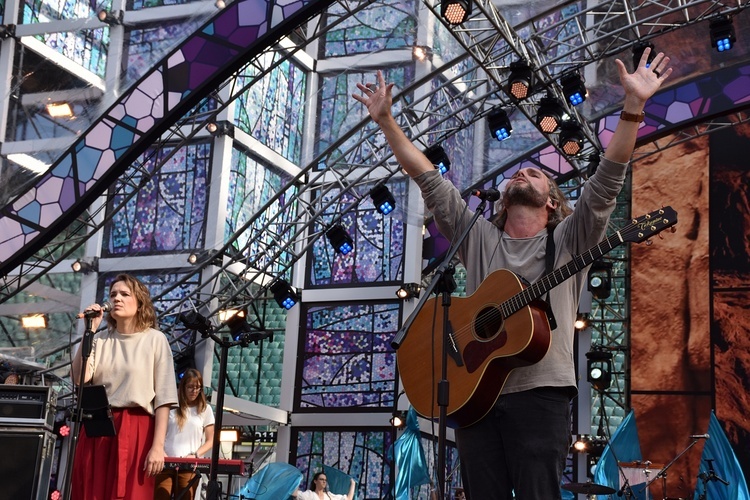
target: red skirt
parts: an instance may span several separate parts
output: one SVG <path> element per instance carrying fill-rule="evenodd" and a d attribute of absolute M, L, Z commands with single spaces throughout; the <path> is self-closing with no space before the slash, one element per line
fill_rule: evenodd
<path fill-rule="evenodd" d="M 71 500 L 151 500 L 154 494 L 154 477 L 145 475 L 144 464 L 152 445 L 155 424 L 154 417 L 141 408 L 112 409 L 117 435 L 109 437 L 88 437 L 82 427 L 76 452 L 72 476 Z"/>

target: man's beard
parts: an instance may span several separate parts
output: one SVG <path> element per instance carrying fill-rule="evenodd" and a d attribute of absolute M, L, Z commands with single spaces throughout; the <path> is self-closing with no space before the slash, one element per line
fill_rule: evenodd
<path fill-rule="evenodd" d="M 534 207 L 544 207 L 547 202 L 547 198 L 536 190 L 534 188 L 531 184 L 520 185 L 516 183 L 512 183 L 505 192 L 502 201 L 505 208 L 515 205 Z"/>

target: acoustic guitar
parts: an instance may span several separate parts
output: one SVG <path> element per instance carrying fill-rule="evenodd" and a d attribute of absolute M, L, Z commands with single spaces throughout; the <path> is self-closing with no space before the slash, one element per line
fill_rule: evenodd
<path fill-rule="evenodd" d="M 449 403 L 447 407 L 447 425 L 451 427 L 465 427 L 478 421 L 493 407 L 512 369 L 533 364 L 545 357 L 550 345 L 550 329 L 545 304 L 540 297 L 608 252 L 626 242 L 641 242 L 677 223 L 677 213 L 670 207 L 665 207 L 638 218 L 590 249 L 572 258 L 570 262 L 526 287 L 512 271 L 501 269 L 491 272 L 473 295 L 463 298 L 453 298 L 449 313 L 447 379 L 449 383 Z M 437 419 L 439 415 L 436 386 L 441 377 L 441 358 L 443 323 L 443 312 L 436 297 L 428 299 L 415 318 L 397 352 L 397 363 L 405 392 L 416 411 L 426 418 Z"/>

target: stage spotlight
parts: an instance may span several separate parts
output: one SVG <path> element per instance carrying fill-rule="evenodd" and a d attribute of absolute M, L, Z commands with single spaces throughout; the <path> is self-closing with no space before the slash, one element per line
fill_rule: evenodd
<path fill-rule="evenodd" d="M 395 208 L 396 204 L 395 199 L 390 191 L 385 184 L 379 184 L 371 189 L 369 195 L 372 199 L 377 211 L 384 215 L 391 213 Z"/>
<path fill-rule="evenodd" d="M 229 329 L 233 339 L 244 347 L 248 347 L 251 341 L 256 344 L 260 341 L 270 337 L 271 333 L 252 326 L 247 323 L 247 310 L 244 309 L 226 319 L 225 324 Z"/>
<path fill-rule="evenodd" d="M 275 299 L 279 306 L 287 310 L 291 309 L 295 305 L 299 302 L 300 298 L 297 292 L 291 287 L 289 283 L 282 279 L 278 279 L 271 285 L 270 289 Z"/>
<path fill-rule="evenodd" d="M 519 100 L 527 99 L 531 91 L 533 74 L 531 69 L 525 61 L 516 61 L 510 64 L 510 72 L 507 84 L 507 93 Z"/>
<path fill-rule="evenodd" d="M 234 126 L 229 122 L 225 120 L 220 121 L 210 122 L 206 125 L 206 130 L 213 136 L 217 137 L 228 136 L 234 138 Z"/>
<path fill-rule="evenodd" d="M 647 59 L 646 68 L 649 68 L 656 54 L 653 43 L 645 41 L 639 41 L 634 44 L 633 49 L 633 69 L 637 68 L 639 64 L 644 51 L 646 48 L 650 48 L 651 50 Z"/>
<path fill-rule="evenodd" d="M 561 123 L 567 116 L 566 111 L 559 99 L 551 96 L 548 96 L 541 99 L 539 105 L 536 118 L 536 124 L 542 132 L 547 133 L 555 132 L 559 128 Z"/>
<path fill-rule="evenodd" d="M 732 19 L 727 16 L 722 14 L 711 20 L 709 25 L 711 45 L 716 48 L 718 52 L 723 52 L 732 48 L 734 43 L 736 40 L 735 33 L 733 28 Z"/>
<path fill-rule="evenodd" d="M 213 327 L 207 318 L 196 311 L 187 311 L 189 312 L 179 314 L 178 319 L 185 327 L 187 329 L 196 331 L 202 334 L 202 336 L 207 336 L 213 331 Z"/>
<path fill-rule="evenodd" d="M 572 446 L 575 451 L 581 453 L 585 452 L 587 443 L 587 436 L 583 435 L 579 436 L 578 436 Z"/>
<path fill-rule="evenodd" d="M 73 112 L 72 108 L 69 103 L 62 101 L 60 102 L 54 102 L 46 104 L 46 109 L 51 118 L 69 118 L 73 116 Z"/>
<path fill-rule="evenodd" d="M 418 62 L 423 62 L 427 60 L 431 60 L 433 54 L 432 49 L 426 46 L 416 45 L 412 47 L 412 60 Z"/>
<path fill-rule="evenodd" d="M 4 24 L 0 26 L 0 39 L 5 39 L 15 37 L 16 31 L 16 24 Z"/>
<path fill-rule="evenodd" d="M 187 370 L 196 368 L 194 347 L 190 346 L 183 351 L 174 355 L 173 359 L 175 375 L 177 382 L 181 381 Z"/>
<path fill-rule="evenodd" d="M 341 224 L 335 224 L 327 230 L 326 235 L 336 251 L 337 252 L 345 255 L 353 250 L 353 241 L 352 239 Z"/>
<path fill-rule="evenodd" d="M 406 424 L 407 412 L 405 411 L 396 410 L 392 413 L 392 417 L 389 421 L 393 427 L 398 429 L 403 428 Z"/>
<path fill-rule="evenodd" d="M 21 316 L 21 324 L 23 328 L 31 329 L 35 329 L 46 328 L 48 323 L 46 315 L 42 314 L 33 314 L 35 315 Z"/>
<path fill-rule="evenodd" d="M 471 13 L 472 9 L 471 0 L 441 0 L 441 16 L 451 25 L 458 25 L 463 23 Z"/>
<path fill-rule="evenodd" d="M 573 71 L 565 74 L 561 77 L 560 82 L 564 96 L 572 106 L 577 106 L 586 100 L 588 93 L 581 75 L 577 71 Z"/>
<path fill-rule="evenodd" d="M 78 259 L 71 264 L 72 272 L 79 273 L 88 274 L 94 272 L 98 272 L 98 265 L 99 261 L 98 257 L 94 257 L 90 258 L 82 258 Z"/>
<path fill-rule="evenodd" d="M 417 283 L 404 283 L 396 292 L 396 296 L 400 299 L 404 300 L 419 297 L 421 286 Z"/>
<path fill-rule="evenodd" d="M 595 261 L 591 266 L 588 273 L 588 289 L 596 299 L 605 299 L 609 297 L 611 293 L 612 271 L 612 263 L 604 261 Z"/>
<path fill-rule="evenodd" d="M 114 26 L 121 25 L 123 21 L 123 11 L 119 10 L 114 11 L 100 10 L 97 15 L 99 20 L 104 23 L 110 26 Z"/>
<path fill-rule="evenodd" d="M 567 156 L 574 156 L 580 153 L 583 148 L 583 145 L 585 137 L 579 124 L 572 120 L 561 123 L 561 130 L 559 138 L 559 146 Z"/>
<path fill-rule="evenodd" d="M 424 153 L 433 165 L 439 170 L 442 175 L 445 175 L 450 169 L 451 162 L 441 145 L 435 144 L 425 150 Z"/>
<path fill-rule="evenodd" d="M 505 110 L 499 107 L 497 107 L 490 112 L 487 117 L 487 123 L 492 134 L 499 142 L 509 138 L 512 133 L 512 126 L 508 116 Z"/>
<path fill-rule="evenodd" d="M 587 314 L 585 313 L 579 313 L 574 323 L 574 328 L 577 330 L 582 330 L 588 327 L 589 323 L 589 319 Z"/>
<path fill-rule="evenodd" d="M 238 429 L 230 428 L 223 428 L 220 432 L 220 436 L 219 438 L 220 442 L 228 442 L 235 443 L 239 441 L 240 437 L 240 432 Z"/>
<path fill-rule="evenodd" d="M 222 266 L 223 262 L 221 257 L 219 255 L 218 251 L 211 249 L 198 252 L 194 252 L 189 255 L 187 259 L 187 262 L 192 265 L 199 265 L 204 264 L 210 261 L 211 265 Z"/>
<path fill-rule="evenodd" d="M 612 374 L 612 353 L 596 349 L 586 353 L 587 361 L 587 380 L 596 391 L 603 391 L 607 389 L 611 386 Z"/>

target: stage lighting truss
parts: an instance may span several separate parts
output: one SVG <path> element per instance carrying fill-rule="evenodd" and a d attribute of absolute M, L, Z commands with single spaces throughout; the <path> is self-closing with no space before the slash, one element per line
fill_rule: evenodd
<path fill-rule="evenodd" d="M 510 72 L 506 87 L 507 93 L 519 101 L 527 98 L 531 92 L 533 81 L 533 73 L 529 65 L 525 61 L 521 60 L 510 63 Z"/>
<path fill-rule="evenodd" d="M 549 95 L 540 99 L 536 119 L 536 124 L 542 132 L 549 134 L 557 131 L 560 127 L 563 121 L 569 118 L 567 111 L 558 98 Z"/>
<path fill-rule="evenodd" d="M 578 71 L 573 71 L 565 74 L 560 78 L 560 86 L 561 84 L 563 94 L 569 103 L 573 106 L 577 106 L 585 101 L 588 95 L 588 93 L 583 79 Z"/>
<path fill-rule="evenodd" d="M 396 203 L 395 199 L 390 191 L 385 184 L 379 184 L 372 188 L 369 194 L 378 212 L 384 215 L 391 213 L 395 209 Z"/>
<path fill-rule="evenodd" d="M 424 153 L 433 165 L 440 171 L 441 175 L 445 175 L 450 169 L 451 162 L 442 146 L 438 144 L 434 144 L 426 149 Z"/>
<path fill-rule="evenodd" d="M 472 0 L 441 0 L 441 16 L 451 25 L 460 25 L 466 20 L 471 13 L 472 9 Z"/>
<path fill-rule="evenodd" d="M 632 51 L 633 51 L 633 69 L 637 68 L 639 64 L 643 54 L 646 48 L 650 48 L 651 50 L 647 59 L 646 68 L 649 68 L 656 54 L 653 43 L 646 41 L 639 41 L 634 44 Z"/>
<path fill-rule="evenodd" d="M 582 128 L 575 120 L 564 121 L 560 126 L 561 130 L 558 143 L 561 150 L 568 156 L 575 156 L 579 154 L 583 148 L 585 137 L 583 133 Z"/>
<path fill-rule="evenodd" d="M 298 292 L 294 290 L 289 283 L 282 279 L 278 279 L 269 287 L 278 305 L 286 310 L 290 309 L 300 301 L 300 297 Z"/>
<path fill-rule="evenodd" d="M 605 391 L 611 386 L 612 376 L 612 353 L 599 349 L 595 349 L 586 353 L 587 361 L 587 380 L 596 391 Z"/>
<path fill-rule="evenodd" d="M 512 126 L 510 120 L 506 111 L 500 107 L 496 107 L 488 114 L 487 119 L 488 126 L 492 134 L 499 142 L 507 139 L 512 135 Z"/>
<path fill-rule="evenodd" d="M 731 17 L 722 14 L 711 20 L 709 26 L 711 44 L 717 51 L 722 52 L 729 50 L 732 48 L 736 39 Z"/>
<path fill-rule="evenodd" d="M 341 224 L 337 223 L 329 228 L 326 232 L 326 235 L 336 252 L 345 255 L 349 253 L 353 250 L 353 240 Z"/>

